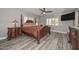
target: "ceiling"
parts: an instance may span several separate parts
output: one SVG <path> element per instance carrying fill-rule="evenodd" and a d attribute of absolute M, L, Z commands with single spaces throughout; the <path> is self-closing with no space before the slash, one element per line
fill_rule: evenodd
<path fill-rule="evenodd" d="M 50 11 L 54 11 L 52 13 L 48 13 L 47 15 L 51 15 L 61 13 L 70 12 L 68 11 L 73 11 L 77 8 L 46 8 L 46 10 Z M 39 8 L 22 8 L 22 11 L 28 13 L 26 12 L 39 16 L 41 15 L 41 10 L 40 12 Z"/>

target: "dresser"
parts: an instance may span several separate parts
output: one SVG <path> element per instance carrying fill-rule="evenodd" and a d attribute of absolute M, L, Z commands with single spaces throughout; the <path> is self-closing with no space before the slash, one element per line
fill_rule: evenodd
<path fill-rule="evenodd" d="M 6 39 L 11 40 L 13 38 L 15 38 L 22 34 L 21 29 L 20 27 L 8 27 L 8 33 L 7 34 L 8 38 Z"/>
<path fill-rule="evenodd" d="M 69 40 L 71 44 L 73 50 L 79 50 L 79 27 L 69 27 Z"/>

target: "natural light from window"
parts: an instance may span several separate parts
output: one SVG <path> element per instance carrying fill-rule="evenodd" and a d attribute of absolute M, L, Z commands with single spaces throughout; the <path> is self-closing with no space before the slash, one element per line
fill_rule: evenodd
<path fill-rule="evenodd" d="M 46 21 L 46 25 L 50 25 L 57 26 L 59 25 L 59 21 L 58 18 L 47 18 Z"/>

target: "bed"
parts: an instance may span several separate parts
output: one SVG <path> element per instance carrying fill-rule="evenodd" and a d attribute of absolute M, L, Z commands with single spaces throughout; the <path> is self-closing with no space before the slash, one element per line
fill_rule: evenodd
<path fill-rule="evenodd" d="M 27 22 L 23 24 L 22 32 L 25 34 L 26 34 L 35 38 L 36 39 L 38 44 L 40 43 L 40 39 L 49 33 L 50 35 L 50 27 L 46 26 L 39 25 L 35 25 L 35 22 L 34 24 L 32 20 L 28 20 Z"/>

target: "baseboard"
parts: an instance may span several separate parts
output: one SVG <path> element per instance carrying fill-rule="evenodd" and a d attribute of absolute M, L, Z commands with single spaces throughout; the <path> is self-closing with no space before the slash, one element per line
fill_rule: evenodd
<path fill-rule="evenodd" d="M 51 32 L 55 32 L 60 33 L 67 34 L 67 32 L 59 31 L 55 30 L 51 30 Z"/>
<path fill-rule="evenodd" d="M 0 40 L 3 40 L 7 38 L 8 37 L 0 37 Z"/>

